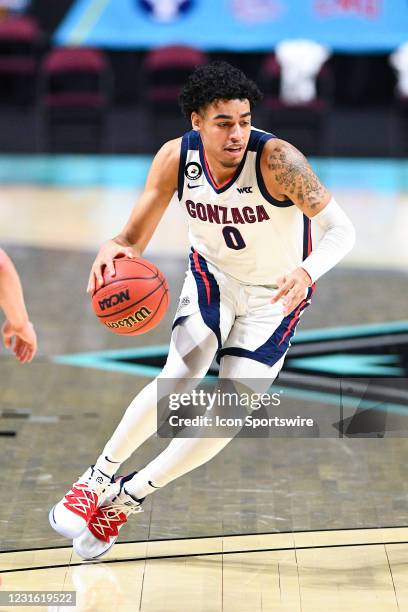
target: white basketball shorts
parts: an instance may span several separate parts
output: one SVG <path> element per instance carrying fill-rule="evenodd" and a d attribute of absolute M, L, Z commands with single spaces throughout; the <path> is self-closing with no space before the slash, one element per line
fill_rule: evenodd
<path fill-rule="evenodd" d="M 271 299 L 277 291 L 276 287 L 245 284 L 226 274 L 208 262 L 193 248 L 190 255 L 189 267 L 181 293 L 175 319 L 173 325 L 173 329 L 191 314 L 200 311 L 203 322 L 214 332 L 218 342 L 217 360 L 220 361 L 224 355 L 240 356 L 273 366 L 286 354 L 300 318 L 305 308 L 309 305 L 313 290 L 310 288 L 301 303 L 286 317 L 283 313 L 282 301 L 272 304 Z"/>

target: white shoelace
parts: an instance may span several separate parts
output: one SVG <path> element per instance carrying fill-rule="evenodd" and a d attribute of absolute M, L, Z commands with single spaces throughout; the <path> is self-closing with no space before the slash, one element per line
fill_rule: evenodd
<path fill-rule="evenodd" d="M 138 513 L 143 511 L 141 504 L 130 502 L 120 502 L 115 504 L 113 500 L 109 505 L 103 506 L 100 509 L 104 511 L 104 513 L 108 519 L 119 519 L 119 514 L 125 514 L 126 518 L 132 514 Z"/>

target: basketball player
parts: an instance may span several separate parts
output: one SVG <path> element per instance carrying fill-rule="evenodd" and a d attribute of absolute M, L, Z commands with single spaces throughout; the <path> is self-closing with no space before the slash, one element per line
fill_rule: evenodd
<path fill-rule="evenodd" d="M 88 288 L 90 293 L 103 284 L 102 272 L 105 267 L 114 275 L 114 257 L 122 255 L 133 257 L 142 254 L 175 192 L 188 219 L 191 250 L 188 269 L 173 327 L 168 358 L 159 378 L 184 380 L 204 377 L 215 355 L 220 359 L 220 377 L 231 380 L 251 378 L 265 380 L 267 389 L 280 370 L 300 316 L 310 301 L 316 280 L 336 264 L 352 248 L 355 238 L 352 224 L 300 152 L 294 147 L 270 134 L 251 127 L 251 111 L 261 95 L 256 85 L 237 69 L 224 62 L 216 62 L 197 69 L 189 78 L 180 96 L 181 106 L 193 129 L 181 138 L 166 143 L 154 158 L 143 193 L 121 234 L 102 245 L 91 271 Z M 165 450 L 140 471 L 115 482 L 114 476 L 118 468 L 156 429 L 157 384 L 155 379 L 135 397 L 95 464 L 84 473 L 65 496 L 50 512 L 50 524 L 61 534 L 74 540 L 74 549 L 82 558 L 91 559 L 104 554 L 113 544 L 130 514 L 140 512 L 145 497 L 214 457 L 234 437 L 211 438 L 197 437 L 173 439 Z M 321 228 L 322 238 L 312 250 L 311 221 Z"/>
<path fill-rule="evenodd" d="M 33 325 L 29 320 L 23 294 L 23 292 L 19 276 L 11 260 L 4 250 L 0 249 L 0 307 L 6 316 L 6 320 L 2 326 L 2 335 L 5 348 L 11 348 L 20 363 L 27 363 L 32 361 L 37 349 L 37 343 L 36 336 Z"/>

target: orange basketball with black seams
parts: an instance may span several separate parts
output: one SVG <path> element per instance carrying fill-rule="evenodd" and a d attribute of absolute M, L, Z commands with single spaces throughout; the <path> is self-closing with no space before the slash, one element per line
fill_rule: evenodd
<path fill-rule="evenodd" d="M 154 264 L 142 258 L 128 258 L 124 257 L 113 260 L 116 274 L 112 277 L 105 269 L 104 276 L 104 285 L 96 290 L 92 296 L 92 306 L 100 322 L 111 332 L 122 335 L 138 335 L 149 331 L 158 325 L 166 313 L 169 303 L 169 290 L 167 282 L 164 276 Z"/>

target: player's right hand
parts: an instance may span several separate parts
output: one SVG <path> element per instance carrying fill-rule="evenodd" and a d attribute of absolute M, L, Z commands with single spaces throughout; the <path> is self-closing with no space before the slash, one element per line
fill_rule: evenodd
<path fill-rule="evenodd" d="M 106 268 L 111 277 L 115 275 L 114 258 L 120 255 L 132 258 L 138 256 L 135 250 L 132 246 L 125 246 L 120 244 L 114 240 L 109 240 L 103 244 L 92 266 L 88 282 L 87 292 L 91 294 L 98 288 L 104 285 L 103 273 L 105 268 Z"/>
<path fill-rule="evenodd" d="M 17 359 L 22 363 L 27 363 L 32 361 L 37 349 L 37 340 L 35 331 L 32 323 L 28 321 L 22 328 L 15 328 L 7 319 L 2 327 L 1 331 L 5 348 L 6 347 L 12 349 Z"/>

